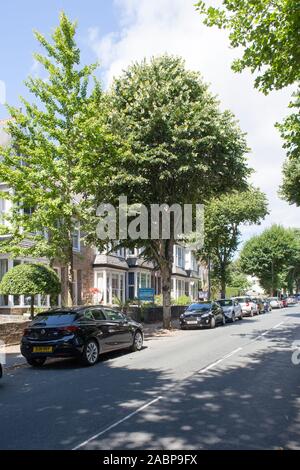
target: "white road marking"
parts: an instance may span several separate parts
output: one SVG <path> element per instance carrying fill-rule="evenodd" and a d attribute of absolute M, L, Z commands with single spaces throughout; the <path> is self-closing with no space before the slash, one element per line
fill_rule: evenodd
<path fill-rule="evenodd" d="M 75 447 L 71 450 L 77 450 L 85 446 L 94 440 L 98 438 L 112 429 L 113 429 L 124 422 L 128 420 L 153 404 L 164 398 L 160 396 L 156 398 L 145 404 L 133 412 L 126 416 L 122 419 L 114 423 L 100 432 L 91 437 Z M 202 374 L 208 371 L 225 360 L 231 357 L 240 351 L 241 351 L 248 345 L 254 342 L 258 339 L 264 336 L 274 329 L 280 326 L 286 322 L 284 320 L 278 324 L 263 333 L 252 341 L 251 341 L 243 347 L 237 348 L 224 356 L 218 360 L 210 364 L 204 368 L 192 374 L 192 376 L 196 374 Z M 172 390 L 175 387 L 171 387 Z M 187 378 L 183 379 L 186 380 Z"/>
<path fill-rule="evenodd" d="M 156 402 L 162 399 L 164 397 L 160 396 L 159 396 L 139 408 L 122 419 L 114 423 L 100 432 L 78 445 L 74 448 L 71 450 L 77 450 L 83 447 L 92 441 L 98 438 L 102 435 L 114 428 L 118 426 L 120 424 L 126 421 L 135 415 L 139 413 Z"/>

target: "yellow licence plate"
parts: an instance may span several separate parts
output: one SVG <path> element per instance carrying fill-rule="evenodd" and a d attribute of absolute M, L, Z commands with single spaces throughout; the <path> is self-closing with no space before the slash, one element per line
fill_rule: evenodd
<path fill-rule="evenodd" d="M 53 352 L 53 348 L 52 346 L 50 347 L 33 347 L 33 353 L 51 353 Z"/>

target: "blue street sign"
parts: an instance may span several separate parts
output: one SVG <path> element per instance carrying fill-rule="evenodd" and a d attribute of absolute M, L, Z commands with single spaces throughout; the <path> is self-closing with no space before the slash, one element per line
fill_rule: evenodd
<path fill-rule="evenodd" d="M 154 302 L 155 289 L 153 288 L 139 288 L 138 291 L 138 299 L 142 301 L 150 301 Z"/>

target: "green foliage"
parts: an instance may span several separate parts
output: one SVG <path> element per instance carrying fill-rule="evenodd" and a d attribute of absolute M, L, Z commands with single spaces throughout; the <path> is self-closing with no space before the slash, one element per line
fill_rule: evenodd
<path fill-rule="evenodd" d="M 266 93 L 272 89 L 280 89 L 297 81 L 300 77 L 300 43 L 299 39 L 300 21 L 300 14 L 299 3 L 294 0 L 222 0 L 222 7 L 216 8 L 206 5 L 209 1 L 203 0 L 198 2 L 199 12 L 205 15 L 205 23 L 210 26 L 215 26 L 228 29 L 230 34 L 230 43 L 232 47 L 237 48 L 241 47 L 244 51 L 242 57 L 234 61 L 233 70 L 240 72 L 246 68 L 250 69 L 252 73 L 256 73 L 255 86 Z"/>
<path fill-rule="evenodd" d="M 244 272 L 250 275 L 258 277 L 261 285 L 264 289 L 272 294 L 275 290 L 287 287 L 289 274 L 293 271 L 300 258 L 299 239 L 297 239 L 293 230 L 274 224 L 271 228 L 265 230 L 261 235 L 253 237 L 246 242 L 240 254 L 240 265 Z"/>
<path fill-rule="evenodd" d="M 189 296 L 183 295 L 174 300 L 173 303 L 174 305 L 185 306 L 189 305 L 192 301 L 192 300 Z"/>
<path fill-rule="evenodd" d="M 118 153 L 111 162 L 111 172 L 98 180 L 98 187 L 94 185 L 93 190 L 96 202 L 108 201 L 113 204 L 120 195 L 127 195 L 129 204 L 143 204 L 149 209 L 151 204 L 168 204 L 203 203 L 216 194 L 225 192 L 235 184 L 241 189 L 247 186 L 247 177 L 251 173 L 247 166 L 245 155 L 248 151 L 244 135 L 239 128 L 233 116 L 229 111 L 220 112 L 218 100 L 210 94 L 207 86 L 198 73 L 186 70 L 184 62 L 178 57 L 162 56 L 130 66 L 121 77 L 115 80 L 109 94 L 109 100 L 111 111 L 109 118 L 109 128 L 118 141 L 128 143 L 127 151 Z M 173 258 L 174 230 L 171 228 L 171 238 L 167 240 L 160 238 L 156 240 L 134 240 L 133 244 L 145 247 L 143 256 L 154 261 L 162 274 L 164 302 L 166 308 L 170 307 L 170 276 Z"/>
<path fill-rule="evenodd" d="M 235 261 L 230 264 L 228 271 L 228 286 L 226 290 L 226 296 L 235 296 L 240 295 L 246 292 L 251 287 L 251 283 L 248 281 L 247 277 L 241 268 L 239 261 Z"/>
<path fill-rule="evenodd" d="M 289 115 L 282 124 L 277 125 L 281 133 L 281 135 L 284 140 L 284 147 L 287 151 L 287 158 L 283 167 L 283 183 L 280 192 L 283 198 L 292 204 L 296 204 L 300 207 L 300 89 L 294 94 L 294 100 L 290 105 L 291 109 L 295 109 L 295 112 Z"/>
<path fill-rule="evenodd" d="M 61 291 L 61 286 L 60 281 L 56 273 L 48 267 L 42 264 L 37 263 L 33 264 L 29 263 L 23 263 L 12 268 L 4 275 L 0 284 L 0 292 L 4 295 L 27 295 L 31 296 L 39 294 L 49 294 L 58 295 Z"/>
<path fill-rule="evenodd" d="M 224 295 L 226 283 L 229 279 L 229 272 L 228 270 L 234 254 L 238 247 L 240 240 L 240 226 L 248 224 L 258 224 L 264 218 L 267 213 L 267 203 L 265 195 L 257 189 L 249 188 L 248 191 L 240 192 L 236 191 L 212 199 L 205 207 L 205 236 L 204 247 L 198 255 L 206 260 L 210 257 L 212 264 L 212 276 L 219 284 Z"/>
<path fill-rule="evenodd" d="M 228 29 L 231 46 L 235 48 L 242 48 L 244 52 L 241 58 L 235 60 L 232 67 L 234 71 L 240 72 L 248 67 L 256 76 L 254 85 L 265 93 L 273 89 L 281 89 L 286 86 L 299 83 L 300 75 L 300 40 L 299 36 L 300 26 L 300 10 L 299 3 L 295 0 L 223 0 L 221 7 L 216 8 L 206 5 L 208 1 L 202 0 L 198 2 L 198 9 L 205 17 L 205 23 L 210 26 Z M 287 159 L 283 168 L 284 179 L 280 193 L 282 197 L 290 203 L 300 204 L 300 137 L 299 88 L 294 95 L 294 99 L 290 104 L 290 108 L 295 110 L 281 124 L 277 124 L 284 142 L 284 147 L 287 151 Z"/>
<path fill-rule="evenodd" d="M 36 61 L 42 66 L 44 77 L 29 77 L 26 84 L 33 97 L 32 103 L 22 99 L 23 111 L 18 107 L 7 107 L 12 119 L 8 122 L 7 131 L 11 138 L 11 143 L 8 147 L 0 149 L 3 159 L 0 163 L 0 180 L 14 190 L 4 196 L 13 202 L 13 209 L 8 217 L 9 225 L 5 230 L 2 226 L 1 232 L 9 233 L 11 237 L 3 238 L 0 243 L 1 250 L 14 256 L 45 256 L 52 259 L 57 258 L 69 267 L 69 291 L 72 292 L 72 264 L 73 258 L 72 237 L 79 220 L 82 226 L 89 224 L 93 213 L 87 209 L 85 190 L 88 179 L 92 185 L 91 173 L 96 177 L 104 166 L 99 165 L 100 154 L 109 158 L 111 147 L 111 137 L 106 134 L 102 117 L 102 109 L 105 100 L 97 82 L 90 93 L 90 83 L 96 65 L 80 66 L 80 51 L 75 42 L 76 26 L 62 12 L 59 26 L 55 29 L 49 42 L 42 34 L 36 32 L 35 36 L 46 55 L 34 54 Z M 92 172 L 88 163 L 94 158 L 95 160 Z M 105 147 L 105 152 L 99 150 Z"/>

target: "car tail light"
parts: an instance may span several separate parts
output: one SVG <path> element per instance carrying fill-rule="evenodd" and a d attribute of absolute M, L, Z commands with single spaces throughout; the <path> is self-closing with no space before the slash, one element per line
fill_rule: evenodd
<path fill-rule="evenodd" d="M 73 333 L 78 330 L 79 330 L 79 327 L 70 325 L 70 326 L 63 327 L 59 328 L 59 331 L 67 333 Z"/>

